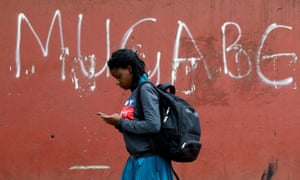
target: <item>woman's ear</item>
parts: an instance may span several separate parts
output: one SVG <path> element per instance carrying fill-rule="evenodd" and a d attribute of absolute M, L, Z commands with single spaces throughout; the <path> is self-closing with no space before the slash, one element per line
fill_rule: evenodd
<path fill-rule="evenodd" d="M 132 66 L 128 65 L 127 68 L 130 73 L 132 73 Z"/>

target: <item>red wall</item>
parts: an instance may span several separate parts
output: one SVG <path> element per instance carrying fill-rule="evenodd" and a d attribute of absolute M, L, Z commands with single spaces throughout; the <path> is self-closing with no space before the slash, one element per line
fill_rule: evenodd
<path fill-rule="evenodd" d="M 289 179 L 300 179 L 300 132 L 299 91 L 300 77 L 298 57 L 300 53 L 299 1 L 287 0 L 262 1 L 258 0 L 220 0 L 208 1 L 200 0 L 178 1 L 168 0 L 156 1 L 92 0 L 88 1 L 68 0 L 39 1 L 3 0 L 0 3 L 1 12 L 0 71 L 0 179 L 118 179 L 127 156 L 122 137 L 117 130 L 109 126 L 96 116 L 96 111 L 118 112 L 128 94 L 115 85 L 114 79 L 108 74 L 105 62 L 113 51 L 121 47 L 134 48 L 144 57 L 153 82 L 173 82 L 178 90 L 177 94 L 185 98 L 195 106 L 201 117 L 203 150 L 195 163 L 173 164 L 182 179 Z"/>

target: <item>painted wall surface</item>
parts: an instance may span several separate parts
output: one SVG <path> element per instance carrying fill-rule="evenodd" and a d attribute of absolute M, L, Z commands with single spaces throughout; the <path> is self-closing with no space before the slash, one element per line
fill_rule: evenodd
<path fill-rule="evenodd" d="M 182 179 L 232 180 L 249 179 L 274 179 L 295 180 L 300 178 L 300 113 L 298 109 L 300 104 L 299 84 L 300 76 L 298 57 L 300 53 L 300 0 L 162 0 L 158 1 L 138 0 L 90 0 L 86 1 L 74 0 L 1 0 L 0 5 L 1 12 L 0 69 L 0 179 L 118 179 L 128 155 L 125 149 L 121 134 L 117 130 L 106 124 L 95 114 L 99 111 L 108 112 L 118 112 L 129 93 L 120 89 L 110 75 L 105 64 L 112 51 L 122 47 L 137 49 L 146 62 L 148 72 L 153 82 L 171 82 L 176 85 L 178 95 L 188 100 L 197 110 L 201 116 L 203 150 L 196 162 L 183 164 L 174 163 L 175 168 Z"/>

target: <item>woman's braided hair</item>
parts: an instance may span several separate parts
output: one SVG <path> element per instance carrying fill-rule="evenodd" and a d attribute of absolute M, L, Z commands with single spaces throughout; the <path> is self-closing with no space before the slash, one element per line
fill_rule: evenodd
<path fill-rule="evenodd" d="M 120 49 L 114 52 L 113 52 L 111 57 L 108 61 L 107 64 L 110 70 L 117 68 L 126 68 L 129 66 L 133 67 L 132 68 L 132 70 L 134 86 L 136 86 L 139 79 L 145 73 L 145 65 L 144 61 L 140 59 L 136 51 L 129 49 Z"/>

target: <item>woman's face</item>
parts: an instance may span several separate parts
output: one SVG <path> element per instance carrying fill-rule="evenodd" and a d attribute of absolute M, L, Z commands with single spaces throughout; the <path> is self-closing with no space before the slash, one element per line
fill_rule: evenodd
<path fill-rule="evenodd" d="M 130 66 L 125 67 L 127 68 L 115 68 L 110 70 L 111 75 L 116 79 L 116 84 L 120 86 L 122 88 L 126 90 L 131 88 L 133 85 L 133 80 L 132 67 Z"/>

